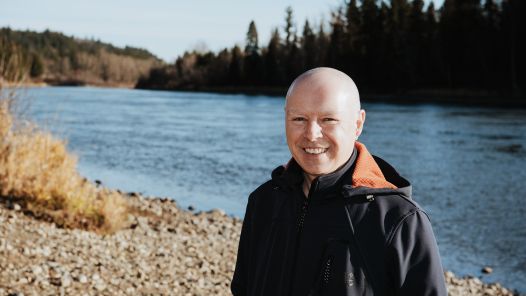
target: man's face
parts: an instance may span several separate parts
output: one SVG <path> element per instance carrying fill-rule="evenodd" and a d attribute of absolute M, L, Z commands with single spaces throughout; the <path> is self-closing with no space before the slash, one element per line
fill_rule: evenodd
<path fill-rule="evenodd" d="M 317 176 L 333 172 L 343 165 L 351 156 L 356 138 L 360 135 L 365 117 L 365 111 L 359 109 L 357 105 L 359 100 L 351 98 L 345 87 L 340 87 L 330 84 L 320 86 L 323 82 L 313 83 L 305 81 L 294 87 L 294 89 L 287 99 L 286 112 L 286 135 L 289 148 L 293 157 L 311 180 Z"/>

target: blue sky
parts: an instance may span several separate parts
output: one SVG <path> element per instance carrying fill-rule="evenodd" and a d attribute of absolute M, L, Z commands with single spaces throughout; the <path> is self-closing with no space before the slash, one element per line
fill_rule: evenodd
<path fill-rule="evenodd" d="M 0 27 L 9 26 L 14 29 L 42 31 L 48 29 L 81 38 L 93 38 L 119 46 L 128 45 L 147 49 L 167 61 L 172 61 L 186 50 L 205 47 L 214 51 L 237 44 L 242 45 L 250 21 L 255 20 L 261 44 L 266 44 L 274 27 L 283 27 L 286 6 L 292 6 L 295 19 L 300 31 L 306 18 L 312 23 L 318 24 L 329 19 L 329 12 L 343 3 L 343 0 L 291 0 L 287 1 L 269 0 L 264 1 L 240 0 L 198 0 L 194 1 L 164 0 L 128 0 L 92 1 L 58 0 L 39 1 L 35 0 L 0 0 Z M 427 0 L 425 2 L 434 1 L 437 8 L 444 0 Z"/>

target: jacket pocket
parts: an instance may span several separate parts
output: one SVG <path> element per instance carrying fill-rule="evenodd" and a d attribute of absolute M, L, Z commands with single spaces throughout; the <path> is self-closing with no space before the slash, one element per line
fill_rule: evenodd
<path fill-rule="evenodd" d="M 317 279 L 309 295 L 315 296 L 332 295 L 374 295 L 370 284 L 366 277 L 360 256 L 349 241 L 341 239 L 328 239 L 325 251 L 321 262 Z"/>

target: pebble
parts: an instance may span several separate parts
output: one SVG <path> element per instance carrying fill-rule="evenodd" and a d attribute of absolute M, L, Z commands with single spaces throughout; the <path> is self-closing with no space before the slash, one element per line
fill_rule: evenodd
<path fill-rule="evenodd" d="M 45 257 L 46 257 L 50 256 L 51 252 L 51 249 L 50 248 L 46 246 L 47 247 L 42 248 L 41 250 L 41 254 Z"/>
<path fill-rule="evenodd" d="M 100 282 L 101 283 L 97 283 L 95 286 L 95 289 L 98 291 L 102 291 L 106 289 L 106 285 L 104 283 Z"/>
<path fill-rule="evenodd" d="M 37 265 L 38 266 L 33 266 L 32 271 L 35 276 L 39 276 L 42 272 L 43 271 L 41 267 Z"/>
<path fill-rule="evenodd" d="M 493 271 L 493 269 L 491 267 L 487 266 L 483 268 L 482 271 L 483 273 L 488 274 L 492 273 Z"/>
<path fill-rule="evenodd" d="M 62 286 L 67 287 L 69 287 L 70 286 L 72 282 L 71 278 L 68 273 L 67 275 L 65 275 L 62 279 Z"/>
<path fill-rule="evenodd" d="M 87 283 L 88 281 L 87 277 L 84 275 L 80 275 L 79 278 L 79 282 L 83 284 Z"/>

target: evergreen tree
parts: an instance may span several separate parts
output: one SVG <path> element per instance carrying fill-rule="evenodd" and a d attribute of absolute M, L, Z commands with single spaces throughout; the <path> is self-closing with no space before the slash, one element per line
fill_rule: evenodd
<path fill-rule="evenodd" d="M 344 56 L 345 50 L 344 43 L 345 45 L 345 25 L 342 11 L 340 10 L 332 14 L 332 20 L 331 24 L 332 28 L 332 32 L 330 36 L 330 41 L 327 54 L 327 62 L 329 66 L 340 70 L 345 71 L 344 66 L 340 62 Z"/>
<path fill-rule="evenodd" d="M 299 75 L 303 69 L 302 65 L 303 61 L 303 52 L 299 49 L 298 44 L 298 38 L 296 32 L 296 26 L 294 21 L 293 12 L 292 8 L 290 6 L 286 8 L 285 24 L 284 28 L 285 32 L 285 43 L 284 54 L 285 58 L 284 63 L 285 68 L 284 71 L 286 74 L 285 82 L 292 81 L 295 77 Z"/>
<path fill-rule="evenodd" d="M 422 87 L 424 83 L 424 77 L 420 74 L 424 71 L 426 60 L 424 49 L 425 45 L 428 40 L 426 40 L 426 19 L 423 11 L 424 7 L 424 3 L 423 0 L 414 0 L 410 5 L 410 9 L 408 17 L 407 32 L 407 51 L 409 63 L 408 62 L 409 70 L 409 76 L 413 87 Z"/>
<path fill-rule="evenodd" d="M 275 29 L 273 32 L 268 44 L 266 52 L 264 56 L 265 66 L 265 77 L 264 82 L 269 86 L 279 86 L 285 84 L 285 71 L 282 64 L 282 58 L 283 54 L 281 40 L 278 29 Z"/>
<path fill-rule="evenodd" d="M 301 42 L 301 47 L 303 50 L 304 54 L 303 69 L 310 69 L 315 68 L 318 63 L 318 53 L 316 41 L 316 36 L 310 25 L 308 20 L 306 20 L 303 28 L 303 32 Z"/>
<path fill-rule="evenodd" d="M 242 80 L 242 63 L 243 55 L 240 48 L 237 45 L 232 48 L 231 53 L 231 59 L 228 72 L 228 81 L 230 85 L 240 85 Z"/>
<path fill-rule="evenodd" d="M 349 50 L 353 52 L 359 51 L 359 45 L 357 44 L 360 40 L 361 28 L 361 24 L 360 11 L 357 6 L 357 0 L 351 0 L 347 5 L 346 13 L 346 17 L 347 21 L 346 30 L 348 42 Z"/>
<path fill-rule="evenodd" d="M 247 32 L 246 41 L 244 63 L 244 73 L 243 77 L 246 84 L 252 86 L 260 84 L 262 82 L 263 74 L 263 66 L 261 57 L 259 52 L 258 39 L 258 35 L 255 23 L 254 21 L 251 21 Z"/>
<path fill-rule="evenodd" d="M 392 52 L 390 67 L 392 80 L 392 87 L 415 85 L 413 71 L 411 68 L 411 58 L 408 48 L 408 38 L 407 34 L 408 28 L 410 8 L 409 3 L 405 0 L 391 0 L 390 3 L 389 32 L 388 30 L 390 44 L 388 45 Z"/>
<path fill-rule="evenodd" d="M 285 37 L 285 46 L 288 51 L 292 46 L 295 40 L 296 40 L 296 36 L 295 27 L 293 19 L 293 11 L 292 7 L 288 6 L 286 9 L 285 26 L 284 28 L 286 36 Z"/>
<path fill-rule="evenodd" d="M 439 45 L 436 10 L 433 2 L 430 2 L 426 10 L 424 26 L 425 36 L 423 43 L 423 53 L 424 59 L 420 68 L 422 77 L 423 75 L 424 86 L 429 87 L 436 87 L 445 83 L 445 80 L 440 80 L 445 77 L 445 70 L 442 62 L 442 58 Z"/>
<path fill-rule="evenodd" d="M 380 12 L 375 0 L 363 0 L 360 13 L 361 13 L 361 32 L 360 60 L 362 64 L 361 70 L 358 76 L 358 82 L 365 86 L 376 87 L 378 79 L 377 78 L 386 67 L 385 62 L 390 62 L 389 58 L 392 53 L 391 51 L 385 51 L 386 41 L 384 26 L 379 14 Z M 388 84 L 389 80 L 387 79 L 380 84 Z M 380 60 L 384 58 L 384 62 Z"/>
<path fill-rule="evenodd" d="M 523 98 L 524 100 L 526 83 L 526 60 L 524 56 L 526 49 L 524 38 L 525 34 L 526 18 L 525 5 L 524 1 L 518 0 L 503 0 L 502 5 L 503 23 L 502 34 L 506 40 L 505 43 L 508 51 L 502 56 L 502 59 L 507 66 L 507 73 L 506 77 L 508 82 L 509 88 L 514 98 L 518 99 Z"/>
<path fill-rule="evenodd" d="M 390 9 L 385 2 L 381 2 L 378 12 L 378 17 L 376 22 L 378 29 L 377 38 L 375 38 L 374 42 L 369 42 L 373 47 L 371 50 L 375 52 L 370 56 L 376 58 L 369 62 L 374 64 L 374 78 L 369 78 L 361 84 L 368 86 L 377 91 L 384 91 L 390 87 L 389 91 L 392 91 L 392 86 L 389 82 L 393 80 L 391 71 L 387 70 L 393 62 L 388 29 L 390 20 Z M 377 83 L 373 83 L 374 80 Z"/>
<path fill-rule="evenodd" d="M 440 24 L 442 49 L 444 56 L 444 62 L 448 64 L 448 77 L 452 88 L 484 86 L 484 74 L 481 70 L 481 64 L 485 64 L 484 60 L 482 39 L 486 37 L 482 29 L 483 22 L 482 19 L 482 11 L 479 0 L 457 0 L 453 1 L 445 1 L 441 17 Z"/>
<path fill-rule="evenodd" d="M 304 68 L 303 63 L 304 57 L 304 53 L 302 49 L 298 45 L 297 37 L 295 37 L 291 46 L 288 51 L 288 56 L 286 64 L 286 69 L 287 77 L 286 84 L 290 84 L 293 80 L 303 72 Z"/>
<path fill-rule="evenodd" d="M 344 61 L 346 65 L 345 70 L 356 78 L 360 77 L 363 71 L 362 56 L 364 47 L 363 46 L 363 40 L 361 24 L 361 16 L 357 4 L 357 0 L 352 0 L 347 4 L 346 13 L 346 21 L 345 44 L 344 46 L 346 54 L 346 60 Z"/>
<path fill-rule="evenodd" d="M 483 21 L 482 30 L 484 33 L 484 39 L 482 40 L 483 48 L 483 56 L 484 54 L 483 62 L 480 66 L 484 77 L 484 84 L 487 85 L 493 84 L 497 87 L 503 89 L 505 84 L 502 78 L 506 75 L 505 67 L 502 67 L 502 63 L 499 62 L 499 57 L 505 53 L 505 47 L 506 41 L 500 33 L 501 31 L 501 15 L 498 6 L 494 0 L 486 0 L 483 6 Z"/>
<path fill-rule="evenodd" d="M 441 47 L 440 50 L 444 67 L 444 80 L 447 82 L 444 86 L 451 88 L 454 86 L 454 81 L 453 72 L 456 70 L 455 65 L 457 64 L 454 45 L 457 44 L 459 38 L 456 33 L 457 9 L 455 0 L 445 0 L 440 10 L 439 35 L 439 43 Z"/>
<path fill-rule="evenodd" d="M 258 34 L 256 26 L 254 21 L 252 20 L 249 25 L 249 26 L 246 37 L 246 41 L 245 52 L 246 54 L 251 55 L 255 53 L 258 53 L 259 49 L 258 40 Z"/>
<path fill-rule="evenodd" d="M 229 50 L 225 48 L 217 54 L 216 58 L 211 62 L 210 66 L 207 70 L 211 77 L 209 80 L 211 85 L 220 87 L 224 85 L 228 84 L 228 76 L 225 74 L 229 73 L 229 67 L 231 59 L 231 54 Z"/>
<path fill-rule="evenodd" d="M 317 37 L 317 44 L 318 56 L 319 60 L 318 61 L 317 66 L 326 66 L 329 64 L 328 61 L 329 39 L 328 35 L 326 34 L 324 29 L 323 22 L 321 22 L 319 26 Z"/>

